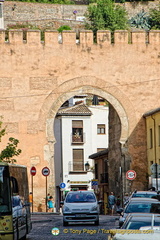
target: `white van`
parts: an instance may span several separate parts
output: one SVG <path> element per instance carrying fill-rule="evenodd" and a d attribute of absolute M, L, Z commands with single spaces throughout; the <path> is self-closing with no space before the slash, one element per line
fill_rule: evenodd
<path fill-rule="evenodd" d="M 72 191 L 68 193 L 63 203 L 62 201 L 61 204 L 63 204 L 62 212 L 63 214 L 63 226 L 67 226 L 69 222 L 93 222 L 96 224 L 94 225 L 99 225 L 99 206 L 96 197 L 94 193 L 95 192 L 85 191 Z"/>

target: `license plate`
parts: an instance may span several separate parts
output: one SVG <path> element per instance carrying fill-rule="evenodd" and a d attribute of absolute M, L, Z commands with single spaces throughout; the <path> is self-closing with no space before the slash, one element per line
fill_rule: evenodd
<path fill-rule="evenodd" d="M 86 216 L 86 214 L 76 214 L 76 217 L 85 218 Z"/>

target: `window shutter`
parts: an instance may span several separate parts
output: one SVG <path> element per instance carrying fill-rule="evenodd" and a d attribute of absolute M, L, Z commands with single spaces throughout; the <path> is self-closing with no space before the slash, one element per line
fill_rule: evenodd
<path fill-rule="evenodd" d="M 84 166 L 83 153 L 83 149 L 73 149 L 73 171 L 84 171 Z"/>

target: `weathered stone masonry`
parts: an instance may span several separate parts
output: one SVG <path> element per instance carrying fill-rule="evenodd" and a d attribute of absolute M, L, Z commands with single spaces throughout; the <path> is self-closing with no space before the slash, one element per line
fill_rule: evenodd
<path fill-rule="evenodd" d="M 40 41 L 40 31 L 27 31 L 27 40 L 23 42 L 23 35 L 21 31 L 9 31 L 9 41 L 5 41 L 5 32 L 0 30 L 0 112 L 7 127 L 8 133 L 4 138 L 3 146 L 10 136 L 16 137 L 21 141 L 19 146 L 23 151 L 17 162 L 28 166 L 28 171 L 33 164 L 37 169 L 37 173 L 34 179 L 34 186 L 37 206 L 44 201 L 45 191 L 45 178 L 41 175 L 41 170 L 44 166 L 48 166 L 51 170 L 51 174 L 48 178 L 49 191 L 54 194 L 54 142 L 55 144 L 53 124 L 55 115 L 60 106 L 68 99 L 74 95 L 82 93 L 89 93 L 98 95 L 106 99 L 113 107 L 116 111 L 121 126 L 116 128 L 119 133 L 119 140 L 116 140 L 115 146 L 121 146 L 117 152 L 109 156 L 117 161 L 121 161 L 120 151 L 127 161 L 126 169 L 136 169 L 137 173 L 137 178 L 132 183 L 132 189 L 137 188 L 143 189 L 146 188 L 146 174 L 147 170 L 145 124 L 142 117 L 145 112 L 160 106 L 160 31 L 150 31 L 146 44 L 146 36 L 144 32 L 132 32 L 131 37 L 128 38 L 128 31 L 116 31 L 115 34 L 114 44 L 111 44 L 111 37 L 109 31 L 98 31 L 97 36 L 97 44 L 93 43 L 93 35 L 91 31 L 82 31 L 80 34 L 80 43 L 76 44 L 76 33 L 71 31 L 65 31 L 62 35 L 62 44 L 58 44 L 58 32 L 47 31 L 45 34 L 45 42 Z M 114 138 L 111 150 L 114 151 Z M 132 41 L 128 45 L 128 39 Z M 126 182 L 126 187 L 130 184 Z"/>

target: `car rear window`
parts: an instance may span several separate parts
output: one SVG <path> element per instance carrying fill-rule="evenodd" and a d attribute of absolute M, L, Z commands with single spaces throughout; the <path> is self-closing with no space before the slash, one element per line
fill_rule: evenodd
<path fill-rule="evenodd" d="M 139 199 L 139 197 L 144 198 L 151 198 L 156 196 L 156 194 L 146 194 L 134 193 L 132 196 L 132 198 L 138 197 Z"/>
<path fill-rule="evenodd" d="M 126 229 L 140 229 L 140 227 L 149 226 L 151 226 L 152 222 L 151 224 L 151 221 L 147 220 L 149 221 L 143 221 L 145 222 L 141 221 L 137 222 L 139 221 L 136 222 L 135 221 L 133 222 L 129 222 L 127 226 L 126 225 Z M 155 221 L 154 224 L 156 226 L 160 226 L 160 221 Z"/>
<path fill-rule="evenodd" d="M 126 208 L 125 212 L 128 213 L 140 212 L 149 213 L 160 213 L 160 203 L 130 203 L 132 204 L 128 204 L 128 206 Z"/>

